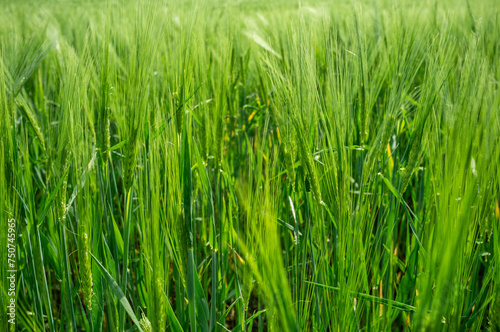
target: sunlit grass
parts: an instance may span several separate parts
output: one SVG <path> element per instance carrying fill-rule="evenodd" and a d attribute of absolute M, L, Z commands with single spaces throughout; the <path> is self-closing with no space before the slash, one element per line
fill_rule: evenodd
<path fill-rule="evenodd" d="M 0 228 L 0 331 L 359 331 L 457 331 L 500 330 L 500 242 L 499 237 L 500 207 L 500 45 L 499 6 L 493 1 L 450 2 L 368 1 L 353 3 L 262 1 L 177 1 L 41 2 L 11 1 L 0 9 L 0 221 L 17 220 L 16 326 L 7 323 L 7 226 Z"/>

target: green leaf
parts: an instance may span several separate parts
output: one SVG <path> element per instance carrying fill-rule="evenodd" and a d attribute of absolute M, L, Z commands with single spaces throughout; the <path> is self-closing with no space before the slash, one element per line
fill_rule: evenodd
<path fill-rule="evenodd" d="M 38 215 L 37 226 L 40 227 L 50 207 L 56 196 L 58 191 L 61 187 L 64 182 L 67 175 L 69 171 L 69 167 L 67 167 L 53 191 L 47 199 L 43 208 L 42 211 L 38 212 L 37 215 Z"/>
<path fill-rule="evenodd" d="M 121 304 L 140 332 L 144 332 L 143 331 L 140 326 L 139 320 L 137 318 L 133 310 L 125 296 L 122 291 L 120 287 L 105 268 L 91 252 L 90 254 L 94 260 L 100 268 L 102 273 L 109 285 L 114 294 L 118 299 Z"/>
<path fill-rule="evenodd" d="M 394 195 L 403 205 L 406 209 L 409 217 L 408 220 L 410 227 L 419 245 L 422 249 L 425 254 L 425 251 L 420 240 L 415 226 L 410 215 L 418 221 L 417 217 L 416 216 L 408 205 L 404 200 L 401 195 L 387 178 L 385 178 L 381 173 L 377 173 L 383 180 L 389 189 Z"/>
<path fill-rule="evenodd" d="M 103 153 L 104 154 L 121 148 L 129 141 L 126 139 L 111 147 L 107 150 L 101 153 Z"/>
<path fill-rule="evenodd" d="M 165 302 L 167 303 L 167 313 L 171 326 L 175 332 L 183 332 L 183 331 L 182 327 L 177 318 L 166 295 L 167 294 L 163 293 L 165 298 Z"/>
<path fill-rule="evenodd" d="M 369 301 L 386 305 L 390 305 L 394 308 L 404 311 L 414 312 L 416 307 L 392 300 L 387 299 L 374 296 L 354 291 L 350 291 L 351 294 L 359 298 L 362 298 Z M 329 290 L 337 292 L 341 289 L 340 288 L 321 284 L 309 281 L 304 281 L 307 283 Z"/>
<path fill-rule="evenodd" d="M 254 320 L 263 313 L 266 312 L 266 309 L 264 309 L 257 312 L 250 317 L 245 321 L 245 325 L 247 325 L 251 323 L 253 323 Z M 233 332 L 240 331 L 241 329 L 241 324 L 239 324 L 230 331 Z"/>

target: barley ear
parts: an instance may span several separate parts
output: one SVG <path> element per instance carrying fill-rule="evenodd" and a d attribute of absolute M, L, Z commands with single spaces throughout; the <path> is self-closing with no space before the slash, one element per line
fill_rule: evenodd
<path fill-rule="evenodd" d="M 500 288 L 499 284 L 496 283 L 494 287 L 496 290 L 494 293 L 495 295 L 491 303 L 490 308 L 488 315 L 488 319 L 489 323 L 492 328 L 491 330 L 494 331 L 500 331 Z"/>
<path fill-rule="evenodd" d="M 80 263 L 79 268 L 81 283 L 81 287 L 84 299 L 84 302 L 87 308 L 87 310 L 92 311 L 92 286 L 93 288 L 92 273 L 91 258 L 89 253 L 90 251 L 89 238 L 87 233 L 81 232 L 79 235 L 79 255 Z"/>
<path fill-rule="evenodd" d="M 243 285 L 242 294 L 245 310 L 248 311 L 250 298 L 253 288 L 253 273 L 249 260 L 254 260 L 254 258 L 251 254 L 247 253 L 245 256 L 245 260 L 242 264 L 243 273 L 242 274 Z"/>
<path fill-rule="evenodd" d="M 36 278 L 40 288 L 40 285 L 44 285 L 45 281 L 45 274 L 43 257 L 42 252 L 42 244 L 40 240 L 39 234 L 39 230 L 37 229 L 36 229 L 33 235 L 34 235 L 34 239 L 33 243 L 34 243 L 33 251 L 34 259 L 39 263 L 35 265 Z"/>
<path fill-rule="evenodd" d="M 316 150 L 319 145 L 319 126 L 317 118 L 315 118 L 313 122 L 313 149 Z"/>
<path fill-rule="evenodd" d="M 319 180 L 315 170 L 313 162 L 313 158 L 309 150 L 308 144 L 304 134 L 305 131 L 302 125 L 296 117 L 294 120 L 294 124 L 296 131 L 296 135 L 298 142 L 299 150 L 299 154 L 302 164 L 308 175 L 316 202 L 321 205 L 323 204 L 321 194 Z"/>
<path fill-rule="evenodd" d="M 409 158 L 406 166 L 404 170 L 402 175 L 401 194 L 403 194 L 406 190 L 410 181 L 415 168 L 417 167 L 420 158 L 421 146 L 421 142 L 422 138 L 421 135 L 416 135 L 416 136 L 411 146 Z"/>
<path fill-rule="evenodd" d="M 207 159 L 208 151 L 208 128 L 207 124 L 208 120 L 208 116 L 204 114 L 202 114 L 201 121 L 201 126 L 199 127 L 200 133 L 201 147 L 201 151 L 203 160 Z"/>
<path fill-rule="evenodd" d="M 155 321 L 153 322 L 155 327 L 155 331 L 159 332 L 164 331 L 164 326 L 163 328 L 165 317 L 165 309 L 163 293 L 163 282 L 162 278 L 156 277 L 154 284 L 154 293 L 153 291 L 155 310 Z M 146 331 L 146 329 L 143 330 Z"/>
<path fill-rule="evenodd" d="M 25 95 L 25 93 L 20 93 L 16 98 L 16 103 L 17 103 L 22 114 L 28 121 L 33 129 L 41 144 L 44 150 L 46 149 L 45 140 L 44 136 L 36 118 L 34 111 L 28 99 Z"/>
<path fill-rule="evenodd" d="M 366 161 L 364 167 L 363 165 L 362 185 L 365 185 L 367 183 L 368 179 L 375 167 L 375 165 L 379 157 L 383 152 L 385 150 L 391 134 L 394 122 L 394 117 L 388 114 L 374 141 L 374 143 L 370 149 L 365 159 Z"/>
<path fill-rule="evenodd" d="M 71 162 L 71 151 L 67 151 L 66 156 L 65 164 L 63 170 L 64 177 L 63 182 L 57 193 L 56 198 L 56 210 L 57 216 L 59 221 L 65 221 L 65 213 L 67 198 L 67 182 L 68 174 L 67 170 L 69 169 Z"/>
<path fill-rule="evenodd" d="M 185 280 L 187 268 L 187 254 L 189 245 L 188 244 L 188 237 L 185 225 L 184 224 L 184 214 L 180 209 L 178 212 L 178 222 L 176 225 L 178 237 L 177 239 L 179 243 L 179 249 L 178 253 L 180 257 L 180 271 L 181 277 Z"/>
<path fill-rule="evenodd" d="M 215 138 L 215 142 L 216 146 L 215 151 L 215 158 L 217 170 L 220 165 L 221 160 L 222 156 L 223 140 L 224 122 L 224 118 L 222 114 L 220 114 L 217 120 Z"/>
<path fill-rule="evenodd" d="M 144 332 L 152 332 L 152 326 L 150 322 L 146 316 L 142 312 L 142 317 L 139 323 L 141 328 Z"/>
<path fill-rule="evenodd" d="M 135 169 L 137 156 L 137 142 L 138 128 L 134 127 L 132 130 L 131 135 L 127 144 L 127 151 L 124 162 L 123 167 L 123 174 L 124 184 L 127 192 L 132 186 Z"/>
<path fill-rule="evenodd" d="M 175 112 L 176 125 L 177 133 L 180 134 L 182 133 L 185 110 L 184 108 L 185 88 L 185 73 L 184 71 L 183 82 L 182 80 L 181 90 L 180 94 L 178 96 L 176 105 Z"/>
<path fill-rule="evenodd" d="M 295 179 L 296 177 L 294 165 L 294 160 L 295 158 L 293 148 L 289 142 L 284 142 L 282 145 L 283 152 L 285 164 L 287 171 L 287 175 L 290 181 L 292 189 L 292 192 L 295 192 Z"/>
<path fill-rule="evenodd" d="M 108 75 L 109 73 L 109 50 L 107 36 L 104 45 L 104 62 L 101 69 L 100 96 L 98 111 L 99 112 L 97 121 L 98 129 L 98 147 L 101 151 L 104 164 L 106 164 L 108 160 L 110 144 L 110 108 L 109 104 L 110 88 L 110 84 Z"/>
<path fill-rule="evenodd" d="M 85 114 L 87 122 L 88 128 L 90 131 L 91 136 L 93 140 L 94 143 L 97 144 L 97 138 L 93 120 L 91 114 L 89 114 L 89 112 L 84 109 Z"/>

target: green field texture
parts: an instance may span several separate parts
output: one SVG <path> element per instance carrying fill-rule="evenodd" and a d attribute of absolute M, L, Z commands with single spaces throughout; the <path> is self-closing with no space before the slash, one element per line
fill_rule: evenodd
<path fill-rule="evenodd" d="M 365 0 L 361 1 L 234 1 L 224 0 L 158 1 L 19 1 L 1 1 L 0 13 L 0 331 L 114 331 L 125 332 L 202 331 L 500 331 L 500 3 L 492 0 L 428 1 Z M 15 319 L 10 314 L 10 302 L 15 300 Z"/>

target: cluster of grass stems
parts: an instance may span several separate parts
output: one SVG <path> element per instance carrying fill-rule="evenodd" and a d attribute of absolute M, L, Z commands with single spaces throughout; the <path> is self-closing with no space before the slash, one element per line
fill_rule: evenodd
<path fill-rule="evenodd" d="M 499 5 L 494 1 L 335 1 L 138 1 L 39 2 L 11 1 L 0 7 L 0 331 L 385 331 L 500 331 L 500 86 L 500 36 Z M 11 217 L 16 219 L 17 272 L 16 326 L 7 323 L 7 222 Z"/>

